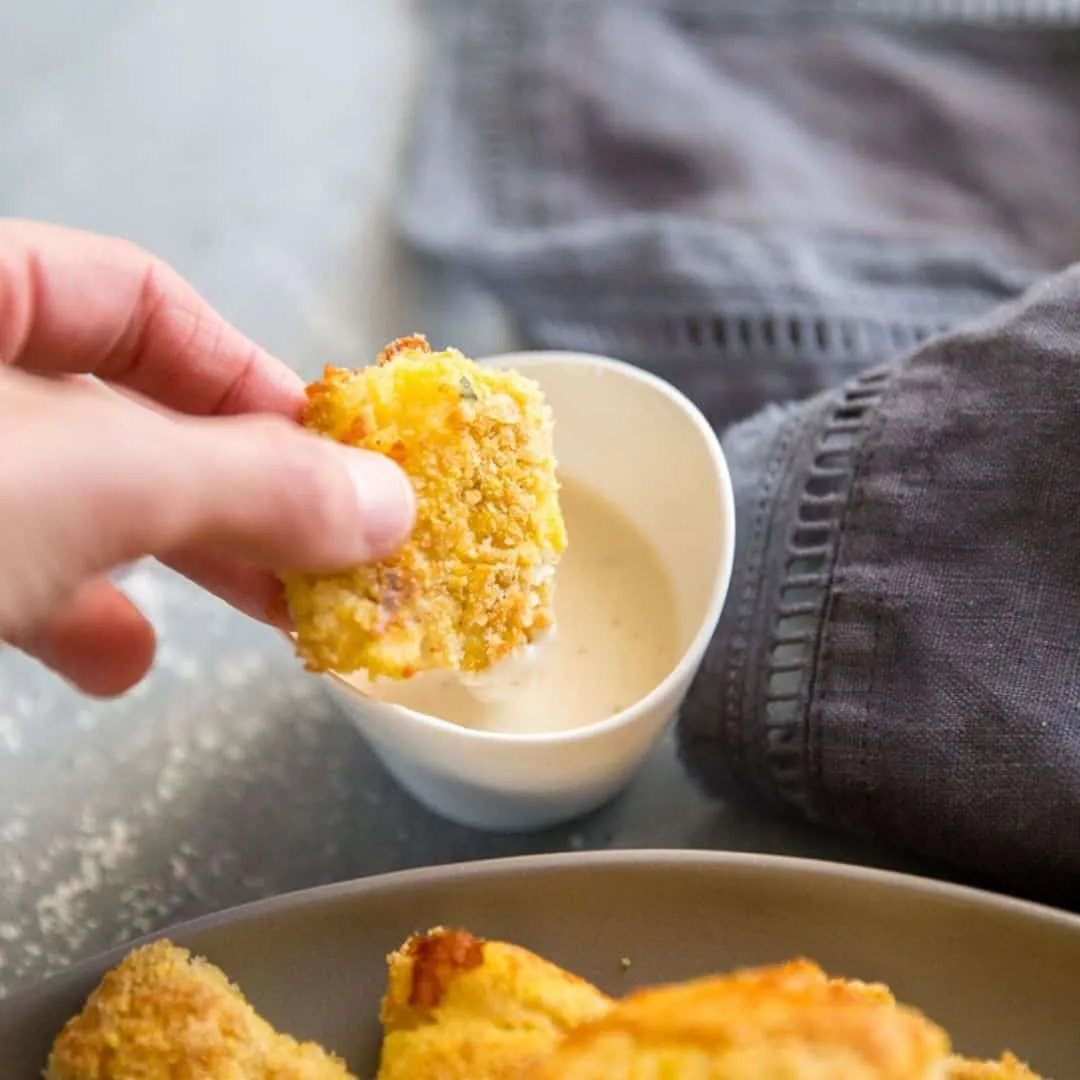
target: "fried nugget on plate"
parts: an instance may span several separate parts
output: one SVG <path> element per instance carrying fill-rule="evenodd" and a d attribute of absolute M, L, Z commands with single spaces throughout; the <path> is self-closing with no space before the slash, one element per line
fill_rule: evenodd
<path fill-rule="evenodd" d="M 947 1080 L 1041 1080 L 1041 1078 L 1010 1053 L 1006 1053 L 997 1061 L 977 1061 L 956 1057 L 951 1060 Z"/>
<path fill-rule="evenodd" d="M 381 354 L 377 365 L 354 372 L 331 368 L 309 388 L 305 427 L 346 444 L 391 456 L 411 478 L 417 497 L 417 522 L 412 537 L 394 558 L 341 573 L 285 575 L 286 595 L 296 630 L 298 653 L 311 671 L 356 672 L 399 679 L 433 669 L 479 672 L 535 641 L 553 625 L 553 572 L 566 543 L 552 444 L 553 418 L 538 385 L 514 372 L 480 366 L 453 349 L 434 354 L 422 336 L 398 339 Z"/>
<path fill-rule="evenodd" d="M 576 1028 L 555 1051 L 523 1072 L 524 1080 L 838 1080 L 946 1080 L 949 1042 L 944 1032 L 913 1010 L 895 1005 L 885 988 L 829 978 L 808 960 L 788 964 L 635 992 L 601 1018 Z"/>
<path fill-rule="evenodd" d="M 610 999 L 586 981 L 518 946 L 476 938 L 462 931 L 437 929 L 410 939 L 388 959 L 388 987 L 380 1010 L 384 1036 L 378 1080 L 493 1080 L 519 1076 L 528 1063 L 553 1049 L 568 1031 L 607 1012 L 613 1006 Z"/>
<path fill-rule="evenodd" d="M 344 1063 L 313 1043 L 300 1043 L 276 1031 L 260 1017 L 218 968 L 165 941 L 158 941 L 135 950 L 106 975 L 79 1015 L 71 1019 L 56 1039 L 45 1073 L 45 1080 L 354 1080 Z"/>

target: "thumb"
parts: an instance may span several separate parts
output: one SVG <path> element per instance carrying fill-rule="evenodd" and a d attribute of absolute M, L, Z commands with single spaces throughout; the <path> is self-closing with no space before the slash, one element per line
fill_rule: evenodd
<path fill-rule="evenodd" d="M 0 376 L 0 422 L 6 434 L 0 464 L 0 637 L 29 628 L 65 601 L 83 581 L 145 554 L 166 557 L 172 552 L 205 545 L 245 561 L 274 570 L 335 570 L 390 554 L 408 536 L 416 510 L 412 487 L 403 472 L 387 457 L 349 449 L 303 431 L 285 419 L 262 416 L 191 419 L 158 414 L 117 396 L 8 372 Z"/>
<path fill-rule="evenodd" d="M 155 484 L 146 476 L 133 477 L 131 514 L 158 513 L 159 533 L 146 541 L 155 555 L 195 544 L 211 544 L 253 564 L 278 570 L 337 570 L 390 555 L 407 538 L 415 518 L 415 497 L 411 483 L 395 462 L 383 455 L 345 447 L 326 438 L 315 436 L 274 415 L 185 420 L 174 424 L 176 453 L 183 467 L 170 483 L 175 499 L 165 506 Z"/>

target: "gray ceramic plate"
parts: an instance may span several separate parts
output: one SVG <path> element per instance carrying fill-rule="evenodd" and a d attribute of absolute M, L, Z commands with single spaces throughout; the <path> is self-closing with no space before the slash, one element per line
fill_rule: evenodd
<path fill-rule="evenodd" d="M 377 1011 L 384 980 L 384 955 L 411 932 L 444 923 L 524 944 L 615 993 L 639 983 L 678 979 L 743 965 L 810 956 L 835 973 L 889 982 L 901 998 L 918 1005 L 950 1030 L 960 1051 L 989 1056 L 1008 1046 L 1049 1076 L 1074 1077 L 1080 1048 L 1080 917 L 963 888 L 855 867 L 766 856 L 680 852 L 618 852 L 514 859 L 412 871 L 279 897 L 186 924 L 169 935 L 220 964 L 268 1019 L 293 1035 L 315 1039 L 343 1054 L 361 1078 L 373 1074 L 378 1045 Z M 99 959 L 0 1006 L 0 1058 L 4 1080 L 36 1079 L 54 1034 L 120 952 Z M 623 955 L 632 960 L 629 972 L 619 971 Z"/>

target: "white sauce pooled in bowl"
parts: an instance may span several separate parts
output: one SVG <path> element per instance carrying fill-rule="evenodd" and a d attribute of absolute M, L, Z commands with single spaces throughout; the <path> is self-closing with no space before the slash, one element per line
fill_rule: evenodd
<path fill-rule="evenodd" d="M 558 567 L 555 597 L 556 628 L 545 638 L 481 676 L 464 677 L 456 672 L 427 672 L 406 681 L 379 680 L 373 684 L 360 674 L 349 680 L 367 695 L 474 729 L 507 733 L 538 733 L 570 730 L 605 719 L 638 701 L 659 684 L 677 663 L 679 641 L 675 598 L 661 560 L 630 519 L 598 493 L 572 480 L 564 481 L 560 499 L 570 541 Z"/>

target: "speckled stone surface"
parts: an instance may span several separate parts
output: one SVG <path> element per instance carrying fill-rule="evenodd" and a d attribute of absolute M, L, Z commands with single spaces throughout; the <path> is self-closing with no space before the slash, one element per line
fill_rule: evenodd
<path fill-rule="evenodd" d="M 172 262 L 233 320 L 309 378 L 325 362 L 363 362 L 386 339 L 415 328 L 481 356 L 512 343 L 489 307 L 411 263 L 393 244 L 386 205 L 421 49 L 406 6 L 381 0 L 310 0 L 301 6 L 246 0 L 95 0 L 0 4 L 0 214 L 44 218 L 129 236 Z M 148 563 L 129 572 L 125 586 L 155 621 L 162 639 L 157 667 L 145 684 L 119 703 L 90 702 L 10 650 L 0 650 L 0 993 L 12 992 L 106 946 L 199 914 L 274 893 L 416 865 L 534 852 L 612 847 L 705 847 L 783 852 L 899 866 L 901 861 L 855 843 L 706 800 L 685 781 L 668 741 L 659 746 L 641 776 L 617 802 L 578 825 L 527 837 L 485 836 L 436 820 L 399 791 L 314 679 L 302 673 L 278 637 Z"/>

